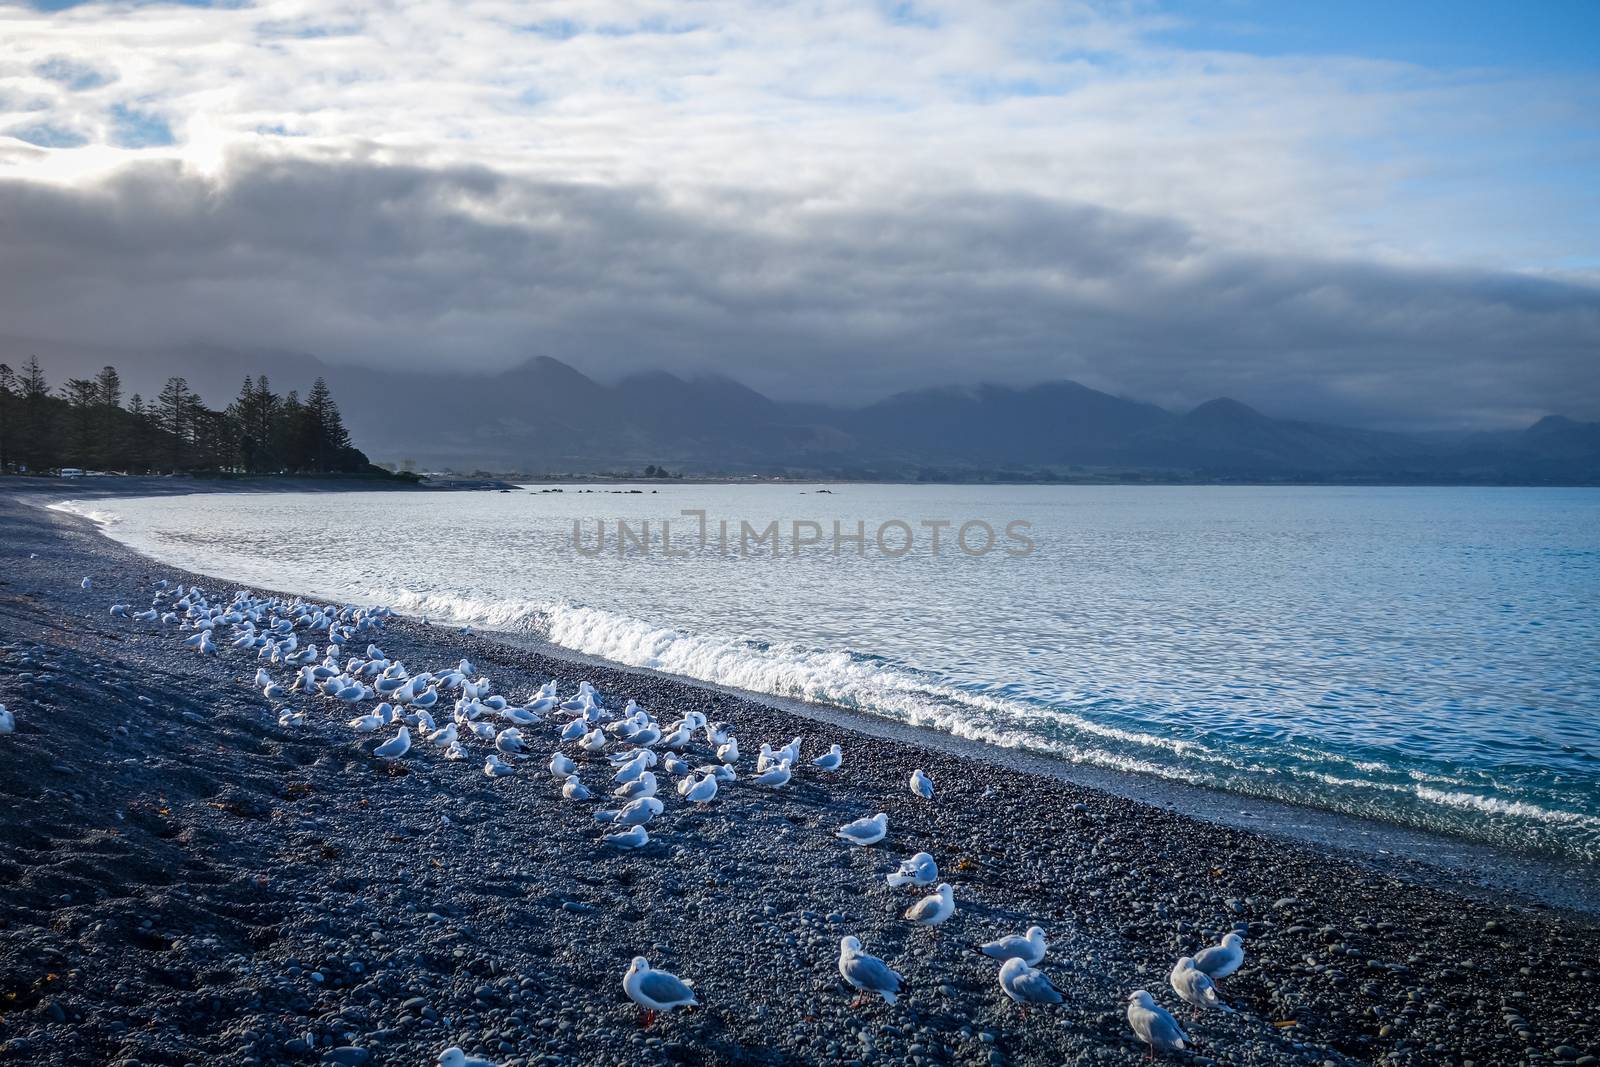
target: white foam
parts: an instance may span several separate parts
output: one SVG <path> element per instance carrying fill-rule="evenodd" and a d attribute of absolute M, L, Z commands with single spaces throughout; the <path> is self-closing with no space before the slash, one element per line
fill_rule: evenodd
<path fill-rule="evenodd" d="M 90 502 L 75 500 L 64 500 L 47 505 L 46 509 L 85 518 L 103 527 L 109 527 L 122 521 L 121 515 L 105 509 L 91 506 Z"/>

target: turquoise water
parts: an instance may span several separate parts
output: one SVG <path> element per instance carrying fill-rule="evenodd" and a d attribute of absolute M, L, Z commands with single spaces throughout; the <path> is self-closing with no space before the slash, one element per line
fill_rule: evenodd
<path fill-rule="evenodd" d="M 836 704 L 1054 756 L 1450 832 L 1510 847 L 1600 860 L 1600 492 L 1582 489 L 838 486 L 666 484 L 644 492 L 211 496 L 94 502 L 113 535 L 171 563 L 253 584 L 390 604 L 407 613 L 523 631 L 588 654 L 764 692 Z M 971 556 L 951 544 L 958 526 L 987 521 L 998 539 L 989 553 Z M 777 520 L 780 544 L 738 553 L 740 522 L 759 532 Z M 617 519 L 637 535 L 650 522 L 649 549 L 616 550 Z M 881 551 L 872 533 L 898 519 L 915 535 L 909 552 L 892 559 L 905 534 L 891 525 Z M 817 522 L 822 543 L 794 549 L 794 522 Z M 848 534 L 864 523 L 867 546 L 832 542 L 834 521 Z M 923 520 L 949 520 L 936 555 Z M 702 544 L 686 508 L 706 511 L 709 538 Z M 671 521 L 673 557 L 661 552 L 661 520 Z M 1033 552 L 1003 531 L 1016 519 Z M 730 521 L 729 547 L 722 551 L 718 520 Z M 982 527 L 971 526 L 968 547 L 982 546 Z"/>

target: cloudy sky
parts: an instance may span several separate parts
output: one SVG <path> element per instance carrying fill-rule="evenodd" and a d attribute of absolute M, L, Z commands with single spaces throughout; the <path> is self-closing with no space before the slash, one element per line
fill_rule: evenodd
<path fill-rule="evenodd" d="M 1600 419 L 1600 8 L 1587 0 L 1376 3 L 1139 2 L 602 0 L 581 3 L 289 0 L 213 3 L 0 3 L 0 333 L 137 353 L 195 345 L 306 352 L 330 362 L 493 371 L 542 353 L 604 378 L 647 367 L 728 374 L 780 398 L 853 400 L 926 384 L 1065 378 L 1178 407 L 1226 393 L 1276 413 L 1399 428 L 1513 426 L 1552 411 Z"/>

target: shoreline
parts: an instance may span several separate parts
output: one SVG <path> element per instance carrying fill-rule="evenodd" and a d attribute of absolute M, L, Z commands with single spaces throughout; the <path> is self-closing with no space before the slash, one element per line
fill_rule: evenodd
<path fill-rule="evenodd" d="M 1014 770 L 1054 778 L 1209 822 L 1327 850 L 1370 865 L 1377 871 L 1444 888 L 1564 911 L 1582 921 L 1600 923 L 1600 868 L 1548 853 L 1519 851 L 1465 837 L 1282 800 L 1239 793 L 1124 770 L 1072 763 L 1029 749 L 1002 746 L 837 705 L 809 702 L 590 656 L 524 633 L 479 628 L 480 632 L 557 661 L 667 680 L 708 690 L 856 732 L 932 748 Z M 98 493 L 97 498 L 149 495 L 140 486 Z M 497 491 L 489 486 L 435 486 L 432 491 Z M 62 513 L 89 523 L 100 536 L 115 541 L 93 517 Z M 305 491 L 289 481 L 273 489 L 242 487 L 237 491 Z M 239 584 L 234 578 L 200 574 L 201 581 Z M 36 498 L 59 496 L 45 478 Z M 181 492 L 220 492 L 201 482 Z M 299 597 L 304 591 L 272 590 L 276 595 Z M 439 633 L 451 633 L 454 623 L 434 626 Z M 363 487 L 334 485 L 330 492 Z"/>
<path fill-rule="evenodd" d="M 0 1052 L 28 1062 L 317 1062 L 334 1043 L 371 1050 L 369 1062 L 426 1062 L 448 1043 L 514 1062 L 897 1062 L 1134 1063 L 1142 1055 L 1119 1018 L 1123 996 L 1141 984 L 1172 1007 L 1164 976 L 1173 959 L 1242 924 L 1252 957 L 1228 988 L 1241 1013 L 1193 1024 L 1211 1062 L 1577 1063 L 1600 1049 L 1600 1029 L 1586 1014 L 1600 929 L 1564 913 L 1451 891 L 1264 833 L 1203 820 L 917 738 L 894 737 L 652 671 L 593 663 L 399 619 L 380 643 L 418 669 L 440 669 L 465 653 L 510 696 L 555 675 L 566 693 L 584 677 L 619 705 L 632 695 L 662 718 L 695 707 L 736 723 L 742 741 L 841 741 L 849 773 L 771 794 L 736 786 L 707 813 L 669 809 L 650 849 L 628 856 L 598 851 L 587 814 L 559 799 L 541 763 L 554 744 L 540 734 L 536 759 L 505 780 L 426 755 L 385 776 L 328 701 L 305 700 L 307 725 L 281 728 L 249 681 L 255 661 L 225 648 L 214 658 L 185 653 L 172 629 L 106 617 L 112 599 L 144 604 L 156 576 L 217 585 L 143 558 L 77 519 L 5 499 L 0 514 L 8 565 L 0 586 L 0 699 L 18 715 L 18 733 L 0 738 L 1 878 L 13 907 L 0 927 L 0 995 L 21 993 L 0 1016 Z M 997 993 L 990 967 L 966 947 L 1036 919 L 1050 930 L 1049 972 L 1069 1003 L 1022 1020 Z M 918 847 L 937 855 L 962 909 L 937 943 L 897 917 L 908 899 L 884 887 L 881 874 Z M 639 1032 L 616 983 L 635 951 L 697 982 L 707 1008 Z M 902 1006 L 850 1012 L 832 963 L 839 934 L 850 931 L 908 976 Z M 877 809 L 891 812 L 890 845 L 852 850 L 831 839 L 832 826 Z M 919 806 L 903 785 L 911 766 L 924 766 L 939 784 L 939 802 Z"/>

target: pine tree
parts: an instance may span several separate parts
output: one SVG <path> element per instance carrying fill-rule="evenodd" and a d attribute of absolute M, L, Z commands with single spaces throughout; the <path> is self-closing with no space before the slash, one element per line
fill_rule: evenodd
<path fill-rule="evenodd" d="M 17 452 L 19 460 L 27 467 L 30 473 L 38 473 L 56 463 L 54 412 L 48 383 L 35 355 L 23 367 L 19 385 L 20 401 L 20 421 Z"/>
<path fill-rule="evenodd" d="M 94 380 L 74 378 L 67 381 L 60 392 L 68 404 L 66 455 L 69 465 L 85 468 L 95 467 L 98 389 Z"/>
<path fill-rule="evenodd" d="M 129 426 L 126 465 L 130 471 L 147 472 L 152 469 L 153 443 L 153 428 L 151 418 L 140 394 L 135 393 L 130 397 L 128 406 Z"/>
<path fill-rule="evenodd" d="M 119 374 L 114 367 L 107 365 L 95 377 L 95 429 L 94 466 L 109 469 L 125 467 L 127 438 L 125 413 L 121 410 L 122 388 Z"/>
<path fill-rule="evenodd" d="M 184 462 L 188 454 L 192 430 L 191 426 L 192 396 L 185 378 L 173 377 L 168 379 L 157 399 L 155 411 L 155 420 L 158 427 L 171 436 L 168 445 L 171 470 L 175 472 L 184 469 Z"/>

